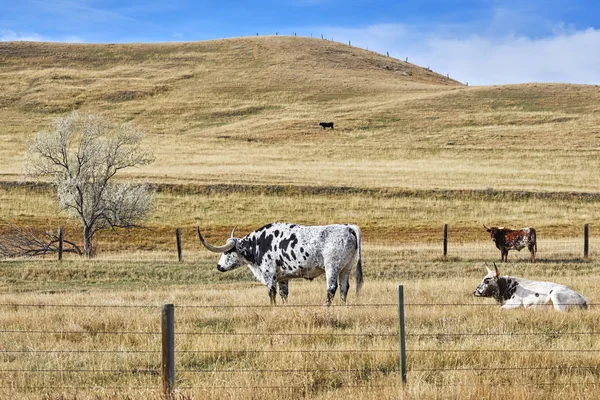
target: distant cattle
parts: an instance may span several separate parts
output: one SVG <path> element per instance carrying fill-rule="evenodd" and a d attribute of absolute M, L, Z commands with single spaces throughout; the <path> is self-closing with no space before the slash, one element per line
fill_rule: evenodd
<path fill-rule="evenodd" d="M 571 308 L 589 309 L 589 302 L 584 296 L 576 292 L 564 285 L 552 282 L 534 281 L 518 277 L 504 276 L 500 276 L 498 269 L 494 263 L 494 272 L 486 264 L 487 274 L 475 290 L 473 294 L 478 297 L 484 297 L 493 298 L 500 304 L 502 309 L 525 308 L 535 308 L 541 306 L 552 305 L 556 311 L 566 311 Z"/>
<path fill-rule="evenodd" d="M 334 122 L 320 122 L 320 124 L 318 124 L 324 128 L 322 129 L 329 128 L 334 129 Z"/>
<path fill-rule="evenodd" d="M 516 230 L 500 227 L 488 227 L 483 225 L 490 234 L 492 240 L 501 253 L 501 261 L 507 262 L 508 250 L 515 250 L 519 251 L 526 246 L 530 252 L 530 262 L 535 263 L 535 254 L 537 250 L 536 231 L 533 227 L 528 227 Z"/>
<path fill-rule="evenodd" d="M 326 305 L 330 305 L 336 292 L 339 279 L 340 289 L 340 302 L 344 304 L 349 288 L 349 275 L 356 263 L 356 293 L 358 294 L 363 281 L 361 257 L 361 232 L 359 227 L 355 225 L 340 224 L 321 226 L 309 226 L 285 223 L 272 223 L 250 233 L 242 238 L 234 237 L 235 227 L 224 246 L 214 246 L 206 242 L 198 229 L 198 234 L 201 242 L 208 250 L 222 254 L 217 266 L 218 271 L 224 272 L 235 269 L 245 264 L 249 267 L 256 279 L 268 287 L 271 304 L 275 304 L 276 296 L 276 285 L 279 284 L 280 296 L 285 304 L 288 294 L 288 280 L 294 278 L 312 279 L 323 274 L 326 276 L 327 290 Z"/>

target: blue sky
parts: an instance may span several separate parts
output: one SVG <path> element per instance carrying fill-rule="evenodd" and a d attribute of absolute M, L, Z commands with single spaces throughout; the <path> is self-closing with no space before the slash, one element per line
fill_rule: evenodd
<path fill-rule="evenodd" d="M 43 1 L 39 0 L 0 1 L 0 41 L 28 40 L 60 42 L 105 43 L 194 41 L 233 37 L 277 34 L 322 37 L 365 48 L 418 64 L 471 85 L 482 85 L 536 82 L 558 82 L 600 84 L 600 0 L 445 0 L 364 0 L 198 1 L 178 0 L 174 1 L 70 0 Z"/>

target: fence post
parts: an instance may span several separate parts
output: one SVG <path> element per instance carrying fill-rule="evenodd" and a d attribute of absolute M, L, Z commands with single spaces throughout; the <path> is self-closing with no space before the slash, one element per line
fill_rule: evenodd
<path fill-rule="evenodd" d="M 64 228 L 62 225 L 59 229 L 58 234 L 58 260 L 60 261 L 62 260 L 64 243 Z"/>
<path fill-rule="evenodd" d="M 406 370 L 406 353 L 405 332 L 404 309 L 404 302 L 403 285 L 398 285 L 398 301 L 399 323 L 399 332 L 400 354 L 400 364 L 401 370 L 402 384 L 405 385 L 407 381 Z"/>
<path fill-rule="evenodd" d="M 446 257 L 447 257 L 448 244 L 448 224 L 444 224 L 444 230 L 443 249 L 443 256 Z"/>
<path fill-rule="evenodd" d="M 176 228 L 176 241 L 177 245 L 178 261 L 181 262 L 182 260 L 182 252 L 181 237 L 181 233 L 180 228 Z"/>
<path fill-rule="evenodd" d="M 584 224 L 584 258 L 586 259 L 588 258 L 589 250 L 589 224 L 585 223 L 587 224 Z"/>
<path fill-rule="evenodd" d="M 162 316 L 161 320 L 162 334 L 162 369 L 163 391 L 166 398 L 171 398 L 174 387 L 175 375 L 174 358 L 174 308 L 173 304 L 164 304 L 162 308 Z"/>

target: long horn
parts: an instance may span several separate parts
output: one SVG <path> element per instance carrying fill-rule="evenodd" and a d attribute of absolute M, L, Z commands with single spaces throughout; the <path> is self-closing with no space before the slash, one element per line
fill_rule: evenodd
<path fill-rule="evenodd" d="M 492 270 L 489 268 L 487 263 L 485 263 L 485 268 L 486 268 L 488 273 L 492 273 Z"/>
<path fill-rule="evenodd" d="M 500 276 L 498 269 L 495 262 L 493 263 L 495 271 L 495 276 L 498 277 Z"/>
<path fill-rule="evenodd" d="M 235 240 L 228 239 L 225 245 L 221 246 L 214 246 L 210 244 L 205 240 L 201 234 L 199 227 L 197 229 L 200 241 L 208 250 L 214 252 L 219 253 L 223 253 L 228 251 L 235 247 Z"/>
<path fill-rule="evenodd" d="M 483 226 L 486 230 L 489 230 L 491 228 L 487 227 L 484 223 Z"/>
<path fill-rule="evenodd" d="M 234 234 L 236 229 L 237 229 L 237 224 L 233 229 L 231 233 L 230 238 L 234 238 Z"/>

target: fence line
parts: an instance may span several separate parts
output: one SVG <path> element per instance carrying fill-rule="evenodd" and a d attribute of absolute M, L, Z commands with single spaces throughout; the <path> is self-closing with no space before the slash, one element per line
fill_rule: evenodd
<path fill-rule="evenodd" d="M 248 336 L 271 337 L 291 336 L 304 337 L 326 336 L 329 337 L 360 337 L 364 338 L 385 337 L 397 337 L 399 333 L 366 333 L 362 334 L 340 333 L 287 333 L 283 332 L 271 333 L 241 332 L 175 332 L 176 336 L 192 335 L 203 336 Z M 560 335 L 600 335 L 600 331 L 577 332 L 548 331 L 550 332 L 485 332 L 441 333 L 407 333 L 406 337 L 428 337 L 451 336 L 537 336 Z M 0 330 L 0 333 L 32 334 L 85 334 L 94 335 L 105 334 L 124 335 L 128 334 L 135 335 L 160 335 L 162 332 L 110 331 L 57 331 L 47 330 L 43 331 L 37 330 Z"/>
<path fill-rule="evenodd" d="M 332 350 L 264 350 L 242 349 L 230 349 L 228 350 L 178 350 L 177 354 L 229 354 L 233 353 L 280 354 L 325 353 L 325 354 L 338 353 L 346 354 L 347 353 L 397 353 L 398 349 L 354 349 Z M 509 352 L 530 353 L 540 352 L 549 353 L 579 353 L 600 352 L 600 349 L 524 349 L 518 348 L 516 349 L 408 349 L 405 351 L 414 353 L 441 352 L 474 353 L 505 353 Z M 59 354 L 112 353 L 118 354 L 120 353 L 159 354 L 162 350 L 10 350 L 2 349 L 0 354 L 17 354 L 21 353 L 32 354 L 50 354 L 55 353 Z"/>
<path fill-rule="evenodd" d="M 181 387 L 178 389 L 185 390 L 193 389 L 208 390 L 216 389 L 219 390 L 223 390 L 266 389 L 291 389 L 295 390 L 300 389 L 305 389 L 306 386 L 295 385 L 297 386 L 188 386 Z M 537 383 L 520 383 L 519 386 L 553 386 L 560 387 L 578 385 L 599 385 L 600 382 L 574 382 L 564 383 L 542 382 Z M 346 385 L 342 387 L 349 389 L 354 388 L 400 388 L 400 385 Z M 505 382 L 497 382 L 499 383 L 489 384 L 488 388 L 491 387 L 495 387 L 512 386 L 513 384 Z M 445 384 L 442 386 L 465 387 L 472 387 L 472 384 Z M 331 388 L 331 385 L 321 384 L 311 384 L 310 387 L 325 388 Z"/>
<path fill-rule="evenodd" d="M 277 310 L 281 310 L 289 308 L 324 308 L 323 304 L 286 304 L 282 305 L 177 305 L 177 309 L 208 309 L 221 308 L 225 309 L 238 308 L 265 308 Z M 17 307 L 48 308 L 56 307 L 59 308 L 157 308 L 160 306 L 144 305 L 79 305 L 57 304 L 31 304 L 9 303 L 0 303 L 0 307 L 4 306 Z M 465 307 L 499 307 L 497 303 L 488 302 L 486 303 L 405 303 L 404 306 L 413 307 L 430 307 L 439 306 L 446 307 L 450 306 Z M 364 303 L 360 304 L 348 304 L 339 305 L 332 304 L 326 308 L 352 308 L 371 307 L 375 308 L 384 307 L 398 307 L 398 303 Z M 554 303 L 537 305 L 536 308 L 549 307 L 553 307 L 553 305 L 573 305 L 570 303 Z M 590 306 L 600 306 L 600 303 L 589 303 Z"/>
<path fill-rule="evenodd" d="M 490 367 L 486 368 L 464 367 L 442 368 L 437 368 L 415 369 L 411 370 L 411 372 L 440 372 L 471 371 L 475 372 L 484 371 L 510 371 L 551 370 L 561 370 L 566 368 L 573 369 L 578 369 L 593 370 L 600 371 L 600 366 L 572 366 L 570 365 L 566 367 L 564 366 L 542 367 Z"/>
<path fill-rule="evenodd" d="M 483 332 L 465 333 L 433 333 L 411 334 L 407 334 L 407 336 L 416 337 L 428 337 L 451 336 L 543 336 L 554 335 L 552 336 L 561 335 L 600 335 L 600 332 L 567 332 L 554 331 L 550 332 L 542 332 L 544 333 L 537 332 L 523 333 L 519 332 L 513 333 L 487 333 Z"/>
<path fill-rule="evenodd" d="M 36 303 L 32 304 L 18 303 L 0 303 L 0 307 L 21 307 L 44 308 L 49 308 L 53 307 L 62 308 L 157 308 L 160 306 L 154 305 L 82 305 L 60 304 L 48 304 Z"/>
<path fill-rule="evenodd" d="M 466 259 L 474 257 L 497 258 L 498 250 L 489 239 L 489 235 L 483 233 L 480 240 L 466 242 L 460 234 L 456 234 L 448 224 L 443 224 L 439 233 L 428 237 L 421 245 L 421 250 L 413 250 L 411 243 L 394 243 L 398 250 L 409 252 L 426 252 L 432 255 L 430 251 L 435 250 L 435 254 L 444 258 L 453 257 L 462 257 Z M 582 235 L 556 239 L 544 239 L 542 233 L 538 231 L 538 261 L 558 261 L 568 259 L 574 259 L 586 261 L 593 257 L 600 257 L 600 237 L 591 237 L 589 223 L 583 225 Z M 178 227 L 175 230 L 175 241 L 177 260 L 183 263 L 183 246 L 182 229 Z M 509 256 L 512 261 L 524 261 L 528 259 L 525 252 L 512 251 Z M 430 246 L 431 250 L 423 250 L 422 244 Z M 59 252 L 59 259 L 62 259 L 62 252 Z M 594 246 L 589 246 L 593 242 Z M 590 249 L 594 247 L 595 251 Z"/>
<path fill-rule="evenodd" d="M 279 373 L 302 374 L 325 372 L 342 374 L 347 373 L 403 373 L 435 372 L 510 371 L 577 370 L 600 371 L 600 366 L 573 365 L 529 367 L 472 367 L 466 366 L 446 368 L 405 368 L 401 365 L 397 367 L 361 368 L 343 368 L 263 369 L 249 368 L 227 369 L 200 369 L 180 368 L 176 372 L 187 374 L 222 374 Z M 399 332 L 387 333 L 342 333 L 330 332 L 324 333 L 258 332 L 204 332 L 190 331 L 176 332 L 172 330 L 172 336 L 241 336 L 264 337 L 320 337 L 373 338 L 399 338 Z M 307 349 L 283 350 L 242 349 L 219 350 L 177 350 L 177 354 L 229 354 L 234 353 L 263 354 L 277 354 L 288 353 L 292 354 L 379 353 L 397 353 L 398 349 L 382 348 L 333 350 Z M 565 354 L 590 353 L 597 354 L 600 350 L 596 348 L 544 349 L 491 349 L 409 348 L 405 352 L 416 353 L 434 353 L 449 352 L 461 354 L 472 353 L 560 353 Z M 57 369 L 16 369 L 0 369 L 0 373 L 46 374 L 59 373 L 67 374 L 88 373 L 100 374 L 161 375 L 161 369 L 150 368 L 128 369 L 119 368 Z M 600 331 L 577 331 L 573 332 L 554 331 L 550 332 L 471 332 L 405 333 L 405 337 L 445 337 L 476 336 L 485 337 L 506 336 L 511 337 L 534 336 L 600 335 Z M 141 349 L 62 350 L 40 349 L 1 349 L 0 354 L 142 354 L 155 355 L 165 351 L 161 350 Z M 53 330 L 2 329 L 0 333 L 14 334 L 101 335 L 164 335 L 164 331 L 99 331 L 79 330 L 75 331 Z M 456 306 L 477 307 L 498 306 L 494 303 L 481 304 L 457 303 L 404 303 L 399 300 L 398 304 L 388 303 L 341 305 L 337 307 L 397 307 L 401 304 L 408 307 L 452 307 Z M 2 305 L 14 307 L 82 308 L 159 308 L 151 305 L 79 305 L 57 304 L 7 304 Z M 274 308 L 280 311 L 291 307 L 287 305 L 282 306 L 244 305 L 184 305 L 176 307 L 186 309 Z M 239 387 L 233 386 L 207 386 L 206 390 L 221 389 L 248 389 L 252 386 Z M 174 353 L 170 365 L 173 369 L 173 376 L 171 382 L 163 391 L 169 393 L 173 392 L 174 374 Z M 302 304 L 293 307 L 324 307 L 320 304 Z M 342 385 L 346 388 L 357 387 L 379 387 L 370 385 Z M 57 386 L 76 389 L 81 387 Z M 566 384 L 555 384 L 562 387 Z M 384 387 L 400 387 L 401 385 Z M 162 375 L 166 376 L 163 368 Z M 576 382 L 577 385 L 586 383 Z M 187 389 L 184 385 L 180 389 Z M 25 386 L 24 389 L 33 389 Z"/>
<path fill-rule="evenodd" d="M 63 354 L 76 353 L 74 354 L 83 353 L 132 353 L 153 354 L 160 353 L 160 350 L 11 350 L 1 349 L 0 354 L 5 353 L 44 353 L 54 353 Z"/>
<path fill-rule="evenodd" d="M 555 242 L 563 242 L 561 247 L 572 249 L 568 253 L 568 257 L 573 257 L 577 253 L 581 254 L 582 260 L 588 260 L 590 251 L 590 236 L 589 223 L 583 225 L 583 235 L 581 239 L 573 237 L 564 239 L 547 239 L 545 242 L 553 243 L 551 247 L 554 253 L 557 246 Z M 448 224 L 444 224 L 442 230 L 442 247 L 441 255 L 445 258 L 458 250 L 460 252 L 460 247 L 466 243 L 471 247 L 473 243 L 461 241 L 460 234 L 457 241 L 451 241 L 457 237 L 452 235 L 451 228 Z M 487 241 L 474 242 L 482 247 L 478 249 L 469 248 L 468 254 L 488 255 L 497 254 L 498 250 L 488 238 Z M 513 250 L 513 259 L 529 259 L 526 255 L 519 256 L 519 254 L 526 254 L 518 252 L 516 256 Z M 537 253 L 541 247 L 543 255 L 544 246 L 538 243 Z M 570 243 L 565 244 L 565 240 Z M 542 258 L 538 261 L 544 261 Z M 538 239 L 540 235 L 538 231 Z M 490 236 L 486 234 L 482 236 Z M 555 259 L 560 260 L 560 258 Z"/>
<path fill-rule="evenodd" d="M 387 369 L 384 371 L 378 368 L 367 368 L 345 369 L 337 369 L 333 368 L 329 369 L 324 369 L 319 369 L 179 369 L 177 373 L 309 373 L 318 372 L 341 373 L 358 372 L 362 373 L 367 372 L 371 373 L 376 372 L 400 372 L 400 369 Z"/>
<path fill-rule="evenodd" d="M 117 335 L 159 335 L 162 333 L 160 332 L 134 331 L 74 331 L 52 330 L 0 330 L 0 333 L 7 333 L 26 334 L 30 333 L 37 334 L 56 334 L 60 335 L 77 334 L 98 335 L 102 334 Z"/>
<path fill-rule="evenodd" d="M 125 390 L 130 389 L 148 391 L 158 391 L 161 389 L 155 388 L 149 388 L 145 386 L 119 386 L 109 387 L 87 386 L 41 386 L 37 387 L 23 386 L 0 386 L 0 390 L 7 389 L 13 390 L 16 389 L 41 390 L 54 390 L 58 389 L 63 390 L 93 390 L 97 391 L 118 390 Z M 305 385 L 288 385 L 284 386 L 180 386 L 178 390 L 203 390 L 207 391 L 214 390 L 249 390 L 247 389 L 257 390 L 261 389 L 268 390 L 278 389 L 279 390 L 293 390 L 306 389 Z M 532 387 L 546 386 L 555 387 L 560 387 L 577 385 L 578 386 L 585 386 L 589 385 L 598 386 L 600 382 L 567 382 L 563 383 L 545 382 L 539 382 L 535 383 L 520 383 L 519 386 Z M 371 389 L 383 388 L 400 388 L 400 385 L 347 385 L 343 387 L 348 389 L 357 388 Z M 509 382 L 496 382 L 498 383 L 489 384 L 488 388 L 510 386 L 514 385 Z M 471 387 L 473 384 L 464 384 L 444 383 L 442 387 Z M 311 384 L 310 387 L 323 388 L 331 388 L 331 385 L 323 384 Z"/>
<path fill-rule="evenodd" d="M 114 374 L 112 373 L 126 374 L 124 373 L 133 374 L 146 374 L 159 375 L 160 373 L 159 369 L 136 370 L 114 369 L 0 369 L 0 372 L 10 372 L 33 373 L 109 373 Z"/>

